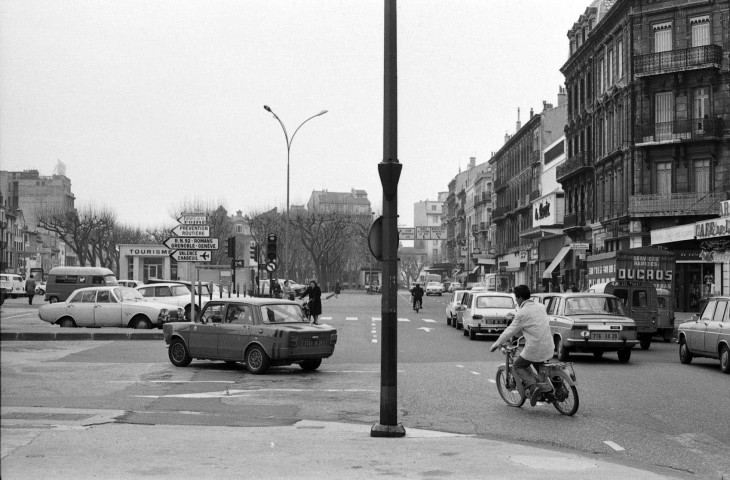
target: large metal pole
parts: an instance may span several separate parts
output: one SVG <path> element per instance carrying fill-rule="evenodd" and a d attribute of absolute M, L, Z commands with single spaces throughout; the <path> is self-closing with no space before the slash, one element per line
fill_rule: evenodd
<path fill-rule="evenodd" d="M 285 229 L 284 248 L 284 255 L 283 255 L 285 267 L 285 272 L 284 279 L 287 280 L 289 279 L 289 260 L 286 255 L 288 255 L 289 251 L 288 247 L 289 237 L 289 224 L 290 186 L 290 151 L 291 145 L 288 141 L 287 148 L 287 174 L 286 217 Z"/>
<path fill-rule="evenodd" d="M 397 217 L 398 183 L 402 166 L 397 159 L 397 41 L 396 0 L 385 0 L 384 21 L 384 100 L 383 161 L 377 166 L 383 190 L 382 259 L 383 268 L 381 326 L 382 330 L 381 359 L 380 423 L 374 425 L 371 430 L 371 437 L 401 437 L 405 435 L 405 428 L 397 423 L 397 332 L 398 244 Z"/>

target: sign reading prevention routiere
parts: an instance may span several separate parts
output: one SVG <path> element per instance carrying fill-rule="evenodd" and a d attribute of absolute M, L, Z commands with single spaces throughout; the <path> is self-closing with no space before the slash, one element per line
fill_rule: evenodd
<path fill-rule="evenodd" d="M 176 250 L 169 255 L 174 259 L 178 261 L 198 262 L 211 260 L 211 255 L 209 251 L 205 250 Z"/>
<path fill-rule="evenodd" d="M 164 245 L 169 248 L 175 250 L 218 250 L 219 246 L 219 242 L 217 238 L 197 237 L 170 237 L 163 242 Z"/>
<path fill-rule="evenodd" d="M 210 229 L 209 225 L 198 225 L 180 224 L 175 227 L 171 230 L 172 234 L 182 237 L 210 237 Z"/>

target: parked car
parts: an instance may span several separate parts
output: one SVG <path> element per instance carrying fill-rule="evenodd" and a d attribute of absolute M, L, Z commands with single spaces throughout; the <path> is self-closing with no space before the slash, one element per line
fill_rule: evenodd
<path fill-rule="evenodd" d="M 441 296 L 442 295 L 444 290 L 443 285 L 442 283 L 438 282 L 428 282 L 426 286 L 425 293 L 427 296 L 432 295 L 437 295 Z"/>
<path fill-rule="evenodd" d="M 20 296 L 26 296 L 25 287 L 25 283 L 23 279 L 20 275 L 7 273 L 2 273 L 0 276 L 0 288 L 2 289 L 2 293 L 5 297 L 9 296 L 12 298 L 16 298 Z"/>
<path fill-rule="evenodd" d="M 45 300 L 52 303 L 65 301 L 69 296 L 73 292 L 80 288 L 105 285 L 112 286 L 117 286 L 118 282 L 113 272 L 107 268 L 95 267 L 59 266 L 51 269 L 47 277 L 47 287 L 45 295 Z"/>
<path fill-rule="evenodd" d="M 600 359 L 606 351 L 616 351 L 620 362 L 624 363 L 629 361 L 633 347 L 638 344 L 636 322 L 628 317 L 621 301 L 613 295 L 596 293 L 556 293 L 548 300 L 547 311 L 550 318 L 550 328 L 559 360 L 567 361 L 571 352 L 588 352 Z"/>
<path fill-rule="evenodd" d="M 118 285 L 123 286 L 131 288 L 134 288 L 145 285 L 142 281 L 137 280 L 121 279 L 123 280 L 118 280 Z"/>
<path fill-rule="evenodd" d="M 288 300 L 251 297 L 209 301 L 194 323 L 178 323 L 166 324 L 163 328 L 165 342 L 169 346 L 168 355 L 172 364 L 179 367 L 188 366 L 193 359 L 222 360 L 228 362 L 243 362 L 251 373 L 264 374 L 270 366 L 290 365 L 297 362 L 303 370 L 315 370 L 320 366 L 322 359 L 332 356 L 337 340 L 337 329 L 325 324 L 311 325 L 304 316 L 300 304 Z"/>
<path fill-rule="evenodd" d="M 684 364 L 689 364 L 694 357 L 703 357 L 719 359 L 721 371 L 726 374 L 730 372 L 730 297 L 726 296 L 709 297 L 700 314 L 696 314 L 688 321 L 681 323 L 678 328 L 678 338 L 680 361 Z"/>
<path fill-rule="evenodd" d="M 261 293 L 263 295 L 268 296 L 270 287 L 270 279 L 264 279 L 260 281 L 260 288 L 256 289 L 257 294 Z M 306 289 L 306 286 L 298 283 L 293 280 L 289 280 L 290 289 L 291 288 L 295 295 L 299 295 L 302 291 Z M 277 279 L 277 280 L 283 290 L 283 288 L 285 279 Z"/>
<path fill-rule="evenodd" d="M 64 327 L 127 327 L 139 329 L 147 329 L 156 326 L 161 328 L 165 323 L 182 321 L 184 317 L 184 310 L 176 306 L 154 302 L 146 302 L 138 291 L 127 287 L 115 286 L 100 286 L 77 289 L 63 302 L 56 302 L 42 305 L 37 312 L 41 320 Z"/>
<path fill-rule="evenodd" d="M 448 288 L 448 290 L 450 293 L 455 291 L 463 289 L 463 286 L 458 282 L 451 282 Z"/>
<path fill-rule="evenodd" d="M 548 300 L 557 294 L 554 292 L 541 292 L 539 293 L 532 293 L 530 297 L 534 301 L 537 303 L 543 304 L 543 305 L 547 306 Z"/>
<path fill-rule="evenodd" d="M 470 340 L 474 340 L 477 334 L 492 334 L 499 335 L 504 331 L 511 322 L 511 318 L 510 314 L 515 315 L 517 305 L 512 295 L 506 293 L 479 291 L 472 291 L 469 295 L 469 300 L 463 307 L 462 323 L 464 335 L 469 336 Z"/>
<path fill-rule="evenodd" d="M 162 282 L 160 283 L 147 284 L 136 288 L 146 301 L 166 303 L 184 308 L 186 320 L 191 320 L 191 298 L 190 283 L 186 284 L 181 282 Z M 210 292 L 207 284 L 198 285 L 194 301 L 194 309 L 193 316 L 197 315 L 201 309 L 199 303 L 205 304 L 210 299 Z M 200 302 L 197 293 L 200 292 Z"/>
<path fill-rule="evenodd" d="M 447 325 L 451 325 L 453 321 L 456 324 L 457 314 L 456 308 L 461 302 L 463 297 L 467 290 L 457 290 L 454 291 L 450 300 L 446 306 L 446 313 Z"/>
<path fill-rule="evenodd" d="M 35 291 L 36 295 L 45 295 L 45 294 L 47 287 L 47 283 L 46 281 L 42 281 L 37 283 Z"/>

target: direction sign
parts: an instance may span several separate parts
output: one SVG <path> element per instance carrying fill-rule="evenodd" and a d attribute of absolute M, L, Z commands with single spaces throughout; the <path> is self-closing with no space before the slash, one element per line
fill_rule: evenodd
<path fill-rule="evenodd" d="M 218 250 L 218 238 L 196 237 L 171 237 L 162 242 L 165 246 L 171 249 L 190 250 Z"/>
<path fill-rule="evenodd" d="M 399 236 L 399 240 L 414 240 L 415 238 L 415 229 L 413 228 L 398 228 Z"/>
<path fill-rule="evenodd" d="M 430 228 L 428 227 L 418 227 L 417 225 L 416 230 L 416 239 L 422 240 L 426 240 L 430 239 Z"/>
<path fill-rule="evenodd" d="M 431 239 L 434 240 L 441 240 L 446 238 L 446 233 L 444 228 L 440 226 L 432 226 L 430 227 Z"/>
<path fill-rule="evenodd" d="M 182 213 L 180 217 L 177 218 L 177 221 L 184 225 L 204 225 L 208 223 L 208 218 L 206 214 L 194 213 Z"/>
<path fill-rule="evenodd" d="M 175 227 L 171 230 L 172 234 L 182 237 L 210 237 L 210 229 L 209 225 L 180 224 Z"/>
<path fill-rule="evenodd" d="M 207 261 L 211 260 L 211 255 L 209 251 L 193 250 L 176 250 L 170 254 L 172 258 L 178 261 L 183 261 L 194 262 Z"/>

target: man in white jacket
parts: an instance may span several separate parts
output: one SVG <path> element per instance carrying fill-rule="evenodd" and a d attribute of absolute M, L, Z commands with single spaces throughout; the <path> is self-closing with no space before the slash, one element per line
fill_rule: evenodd
<path fill-rule="evenodd" d="M 526 341 L 525 346 L 514 363 L 515 372 L 522 380 L 526 393 L 530 398 L 530 405 L 535 406 L 541 393 L 551 391 L 549 384 L 538 383 L 538 379 L 533 373 L 530 366 L 544 362 L 552 358 L 554 350 L 554 345 L 549 326 L 549 318 L 543 305 L 536 303 L 530 299 L 531 293 L 529 287 L 520 284 L 513 289 L 518 305 L 518 311 L 509 325 L 491 347 L 490 351 L 494 351 L 509 341 L 511 337 L 519 335 L 524 336 Z"/>

